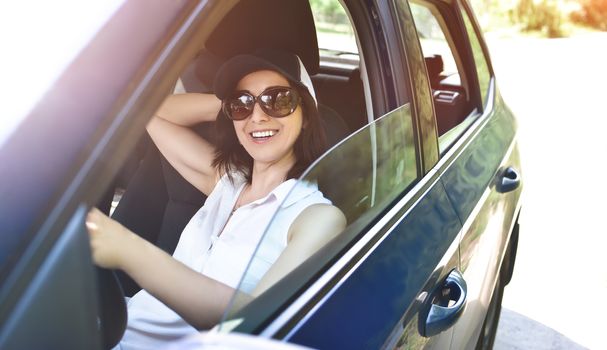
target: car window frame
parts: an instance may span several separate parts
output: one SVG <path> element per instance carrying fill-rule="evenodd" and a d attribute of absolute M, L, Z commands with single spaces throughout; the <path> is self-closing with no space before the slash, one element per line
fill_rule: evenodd
<path fill-rule="evenodd" d="M 441 155 L 440 158 L 433 168 L 436 173 L 444 173 L 456 160 L 474 140 L 489 121 L 494 112 L 495 100 L 497 93 L 491 60 L 487 53 L 487 47 L 483 37 L 478 37 L 481 44 L 491 76 L 487 94 L 487 103 L 484 109 L 480 95 L 480 84 L 479 84 L 471 48 L 461 13 L 457 11 L 458 20 L 466 46 L 468 60 L 466 64 L 468 69 L 472 70 L 476 86 L 479 86 L 476 95 L 476 109 L 466 118 L 475 118 L 472 122 Z M 470 16 L 471 8 L 467 1 L 461 0 L 457 0 Z M 479 25 L 475 17 L 470 17 L 477 36 L 480 29 Z"/>
<path fill-rule="evenodd" d="M 437 137 L 439 158 L 442 158 L 449 149 L 453 146 L 455 141 L 463 136 L 464 131 L 480 116 L 483 109 L 483 103 L 478 74 L 470 40 L 458 3 L 449 3 L 439 0 L 416 0 L 417 3 L 423 6 L 429 6 L 435 9 L 436 13 L 431 10 L 432 14 L 436 17 L 437 13 L 440 17 L 436 18 L 439 23 L 445 35 L 457 65 L 463 87 L 468 95 L 466 100 L 469 107 L 469 112 L 462 122 L 448 131 L 444 134 Z M 436 112 L 433 118 L 438 125 Z M 464 128 L 457 128 L 461 125 Z M 443 144 L 447 145 L 443 148 Z"/>
<path fill-rule="evenodd" d="M 412 14 L 407 0 L 392 0 L 389 4 L 391 5 L 394 27 L 398 34 L 398 39 L 395 45 L 399 47 L 403 58 L 402 63 L 410 78 L 407 83 L 411 92 L 412 108 L 416 125 L 418 147 L 421 149 L 419 162 L 421 174 L 427 174 L 438 160 L 438 132 L 435 117 L 435 108 L 432 99 L 432 93 L 421 46 L 413 20 Z"/>
<path fill-rule="evenodd" d="M 463 50 L 458 54 L 462 57 L 464 71 L 469 80 L 469 86 L 470 100 L 473 106 L 477 108 L 476 113 L 472 112 L 472 114 L 476 114 L 480 116 L 484 112 L 480 89 L 481 89 L 479 80 L 471 42 L 461 11 L 463 9 L 465 9 L 474 29 L 482 48 L 484 57 L 488 67 L 491 78 L 493 78 L 493 71 L 489 57 L 487 53 L 488 52 L 485 41 L 481 34 L 479 37 L 480 30 L 475 15 L 470 16 L 471 10 L 467 1 L 461 0 L 456 0 L 448 5 L 443 3 L 445 11 L 449 11 L 454 17 L 452 23 L 455 28 L 456 32 L 454 39 L 455 45 Z M 441 3 L 441 0 L 423 0 L 425 1 Z"/>
<path fill-rule="evenodd" d="M 494 72 L 486 43 L 484 38 L 481 33 L 480 26 L 468 2 L 464 0 L 456 0 L 451 5 L 457 20 L 458 33 L 460 37 L 456 40 L 461 40 L 462 53 L 465 69 L 470 78 L 471 90 L 471 95 L 475 108 L 465 119 L 473 119 L 446 149 L 441 152 L 439 160 L 433 168 L 440 173 L 444 172 L 457 158 L 481 131 L 489 120 L 494 111 L 496 91 Z M 461 10 L 465 10 L 470 20 L 482 49 L 483 53 L 489 72 L 490 76 L 486 99 L 487 102 L 485 106 L 481 97 L 481 89 L 469 35 L 462 16 Z M 441 1 L 439 0 L 423 0 L 426 1 Z"/>

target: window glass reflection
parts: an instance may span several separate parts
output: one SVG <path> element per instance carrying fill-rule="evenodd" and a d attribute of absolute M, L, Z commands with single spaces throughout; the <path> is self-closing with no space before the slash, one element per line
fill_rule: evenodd
<path fill-rule="evenodd" d="M 258 246 L 242 279 L 231 308 L 227 313 L 221 328 L 228 331 L 239 324 L 255 319 L 258 323 L 265 315 L 269 316 L 297 293 L 323 270 L 353 242 L 357 240 L 397 199 L 401 198 L 418 177 L 410 105 L 407 104 L 378 119 L 341 142 L 317 161 L 299 180 L 284 200 L 283 205 L 293 203 L 311 187 L 317 186 L 326 198 L 343 213 L 347 221 L 347 225 L 344 231 L 332 238 L 331 242 L 323 245 L 323 254 L 318 254 L 297 269 L 297 273 L 286 276 L 287 283 L 277 283 L 274 288 L 252 286 L 249 282 L 260 278 L 252 276 L 261 270 L 257 267 L 281 263 L 280 257 L 268 261 L 268 248 L 276 245 L 277 232 L 285 232 L 290 227 L 281 227 L 281 208 L 274 216 Z M 256 298 L 263 300 L 263 307 L 250 302 Z"/>

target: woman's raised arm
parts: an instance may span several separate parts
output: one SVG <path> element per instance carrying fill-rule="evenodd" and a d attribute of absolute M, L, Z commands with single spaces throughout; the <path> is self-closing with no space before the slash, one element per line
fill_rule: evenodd
<path fill-rule="evenodd" d="M 191 184 L 207 195 L 211 192 L 218 180 L 218 175 L 212 164 L 215 152 L 214 146 L 191 130 L 190 126 L 203 122 L 210 122 L 215 121 L 221 107 L 221 102 L 215 95 L 188 93 L 168 96 L 148 124 L 147 130 L 155 144 L 163 155 L 176 170 Z"/>

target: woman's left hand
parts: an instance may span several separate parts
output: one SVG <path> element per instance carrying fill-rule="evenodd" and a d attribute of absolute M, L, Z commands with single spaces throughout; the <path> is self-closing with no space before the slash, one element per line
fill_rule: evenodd
<path fill-rule="evenodd" d="M 95 264 L 101 267 L 115 269 L 123 269 L 130 252 L 133 252 L 134 246 L 141 238 L 134 234 L 119 223 L 107 216 L 96 208 L 92 208 L 87 215 L 86 224 L 89 234 L 92 257 Z"/>

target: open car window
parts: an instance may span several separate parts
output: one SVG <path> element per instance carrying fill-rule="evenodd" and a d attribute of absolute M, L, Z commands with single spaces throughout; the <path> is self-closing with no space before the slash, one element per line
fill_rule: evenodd
<path fill-rule="evenodd" d="M 281 208 L 274 216 L 247 267 L 231 306 L 226 313 L 221 329 L 229 331 L 237 327 L 242 331 L 250 331 L 284 306 L 286 301 L 298 296 L 303 289 L 322 273 L 353 244 L 358 241 L 394 202 L 403 196 L 418 178 L 413 128 L 410 105 L 406 104 L 382 117 L 358 131 L 326 153 L 305 172 L 283 202 L 283 206 L 293 204 L 311 187 L 317 186 L 326 198 L 343 213 L 347 220 L 345 229 L 289 274 L 255 298 L 257 293 L 255 285 L 272 266 L 277 257 L 272 255 L 276 245 L 286 241 L 288 229 L 281 217 Z"/>

